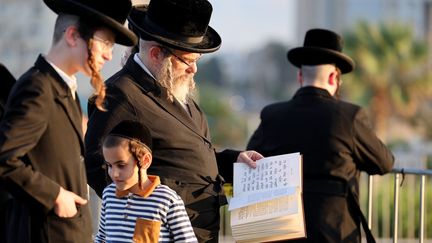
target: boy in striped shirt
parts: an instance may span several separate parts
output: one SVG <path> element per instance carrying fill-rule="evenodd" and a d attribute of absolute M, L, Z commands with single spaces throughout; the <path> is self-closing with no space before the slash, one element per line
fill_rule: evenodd
<path fill-rule="evenodd" d="M 143 124 L 133 121 L 122 121 L 112 129 L 103 141 L 102 150 L 108 169 L 108 174 L 114 182 L 106 187 L 103 193 L 101 215 L 98 233 L 95 238 L 95 242 L 180 242 L 197 242 L 182 200 L 176 192 L 165 185 L 161 185 L 158 176 L 147 175 L 147 170 L 151 163 L 152 159 L 151 149 L 152 141 L 149 130 Z"/>

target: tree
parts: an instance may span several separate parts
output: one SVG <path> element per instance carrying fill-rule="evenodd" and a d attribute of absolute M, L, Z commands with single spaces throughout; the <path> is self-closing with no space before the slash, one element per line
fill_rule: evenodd
<path fill-rule="evenodd" d="M 395 117 L 407 119 L 415 116 L 420 108 L 432 93 L 432 83 L 429 79 L 431 73 L 428 69 L 427 58 L 427 43 L 416 40 L 410 27 L 398 24 L 391 24 L 371 25 L 361 21 L 352 32 L 345 33 L 345 46 L 347 53 L 356 61 L 356 69 L 352 75 L 346 77 L 347 95 L 364 105 L 369 106 L 371 112 L 372 124 L 380 138 L 386 139 L 389 119 Z"/>
<path fill-rule="evenodd" d="M 247 116 L 241 111 L 236 110 L 231 101 L 233 97 L 232 93 L 227 91 L 220 87 L 205 81 L 199 84 L 199 92 L 197 92 L 196 97 L 203 111 L 206 115 L 211 133 L 212 141 L 218 150 L 225 148 L 229 148 L 244 149 L 245 145 L 245 141 L 248 135 L 247 124 Z"/>

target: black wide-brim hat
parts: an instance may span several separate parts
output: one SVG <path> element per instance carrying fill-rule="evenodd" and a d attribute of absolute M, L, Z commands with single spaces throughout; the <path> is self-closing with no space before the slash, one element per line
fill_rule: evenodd
<path fill-rule="evenodd" d="M 348 56 L 342 52 L 343 46 L 343 39 L 337 33 L 324 29 L 311 29 L 306 33 L 303 47 L 292 48 L 287 54 L 288 60 L 294 65 L 299 68 L 303 65 L 335 64 L 341 71 L 341 73 L 349 73 L 354 69 L 355 65 L 354 61 Z"/>
<path fill-rule="evenodd" d="M 151 0 L 148 5 L 138 5 L 133 7 L 128 18 L 130 28 L 140 35 L 141 39 L 155 41 L 163 45 L 171 48 L 188 52 L 199 53 L 208 53 L 213 52 L 219 49 L 221 45 L 221 38 L 217 32 L 208 25 L 213 10 L 211 4 L 206 0 Z"/>
<path fill-rule="evenodd" d="M 87 21 L 100 23 L 103 26 L 111 30 L 115 35 L 115 42 L 122 45 L 129 46 L 137 45 L 137 38 L 135 34 L 124 26 L 126 20 L 132 5 L 130 0 L 87 0 L 44 0 L 45 4 L 56 13 L 65 13 L 75 15 L 80 17 Z"/>

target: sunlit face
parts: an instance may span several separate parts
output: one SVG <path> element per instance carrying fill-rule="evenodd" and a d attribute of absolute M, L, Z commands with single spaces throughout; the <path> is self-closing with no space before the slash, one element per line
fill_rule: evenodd
<path fill-rule="evenodd" d="M 96 31 L 93 36 L 89 41 L 90 45 L 90 49 L 92 54 L 92 61 L 96 70 L 94 71 L 100 72 L 104 65 L 106 61 L 112 60 L 112 50 L 114 45 L 115 35 L 109 30 L 104 28 Z M 86 68 L 82 72 L 88 76 L 91 76 L 91 70 L 87 60 L 88 58 L 88 49 L 84 48 L 83 52 L 82 66 Z"/>
<path fill-rule="evenodd" d="M 121 191 L 130 189 L 130 188 L 138 183 L 138 168 L 136 160 L 130 152 L 128 146 L 127 141 L 118 146 L 109 148 L 103 147 L 103 155 L 108 169 L 108 173 L 110 177 L 116 185 L 116 188 Z"/>
<path fill-rule="evenodd" d="M 186 103 L 187 97 L 191 95 L 192 91 L 195 89 L 195 85 L 194 76 L 197 71 L 196 63 L 201 56 L 201 54 L 195 53 L 191 53 L 174 50 L 165 49 L 171 54 L 170 58 L 166 59 L 162 62 L 160 70 L 155 73 L 156 78 L 160 81 L 161 84 L 165 87 L 179 100 L 184 103 Z"/>
<path fill-rule="evenodd" d="M 172 56 L 171 60 L 172 62 L 173 78 L 180 84 L 189 83 L 192 79 L 193 81 L 194 76 L 197 71 L 197 61 L 201 58 L 201 54 L 185 52 L 183 51 L 174 50 L 171 52 Z"/>

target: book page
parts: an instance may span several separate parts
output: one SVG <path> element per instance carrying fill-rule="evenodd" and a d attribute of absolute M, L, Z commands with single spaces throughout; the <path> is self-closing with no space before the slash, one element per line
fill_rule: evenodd
<path fill-rule="evenodd" d="M 273 199 L 285 196 L 292 195 L 296 192 L 297 188 L 301 187 L 301 157 L 300 153 L 291 153 L 282 155 L 267 157 L 257 161 L 257 168 L 254 169 L 243 163 L 234 163 L 234 181 L 233 190 L 234 194 L 232 199 L 230 200 L 229 209 L 230 210 Z"/>
<path fill-rule="evenodd" d="M 276 199 L 283 196 L 287 196 L 294 195 L 298 189 L 296 188 L 298 187 L 282 187 L 280 188 L 272 189 L 254 192 L 248 192 L 244 193 L 239 196 L 236 196 L 230 199 L 229 204 L 228 210 L 232 211 L 231 210 L 247 206 L 253 204 L 265 201 L 272 199 Z"/>

